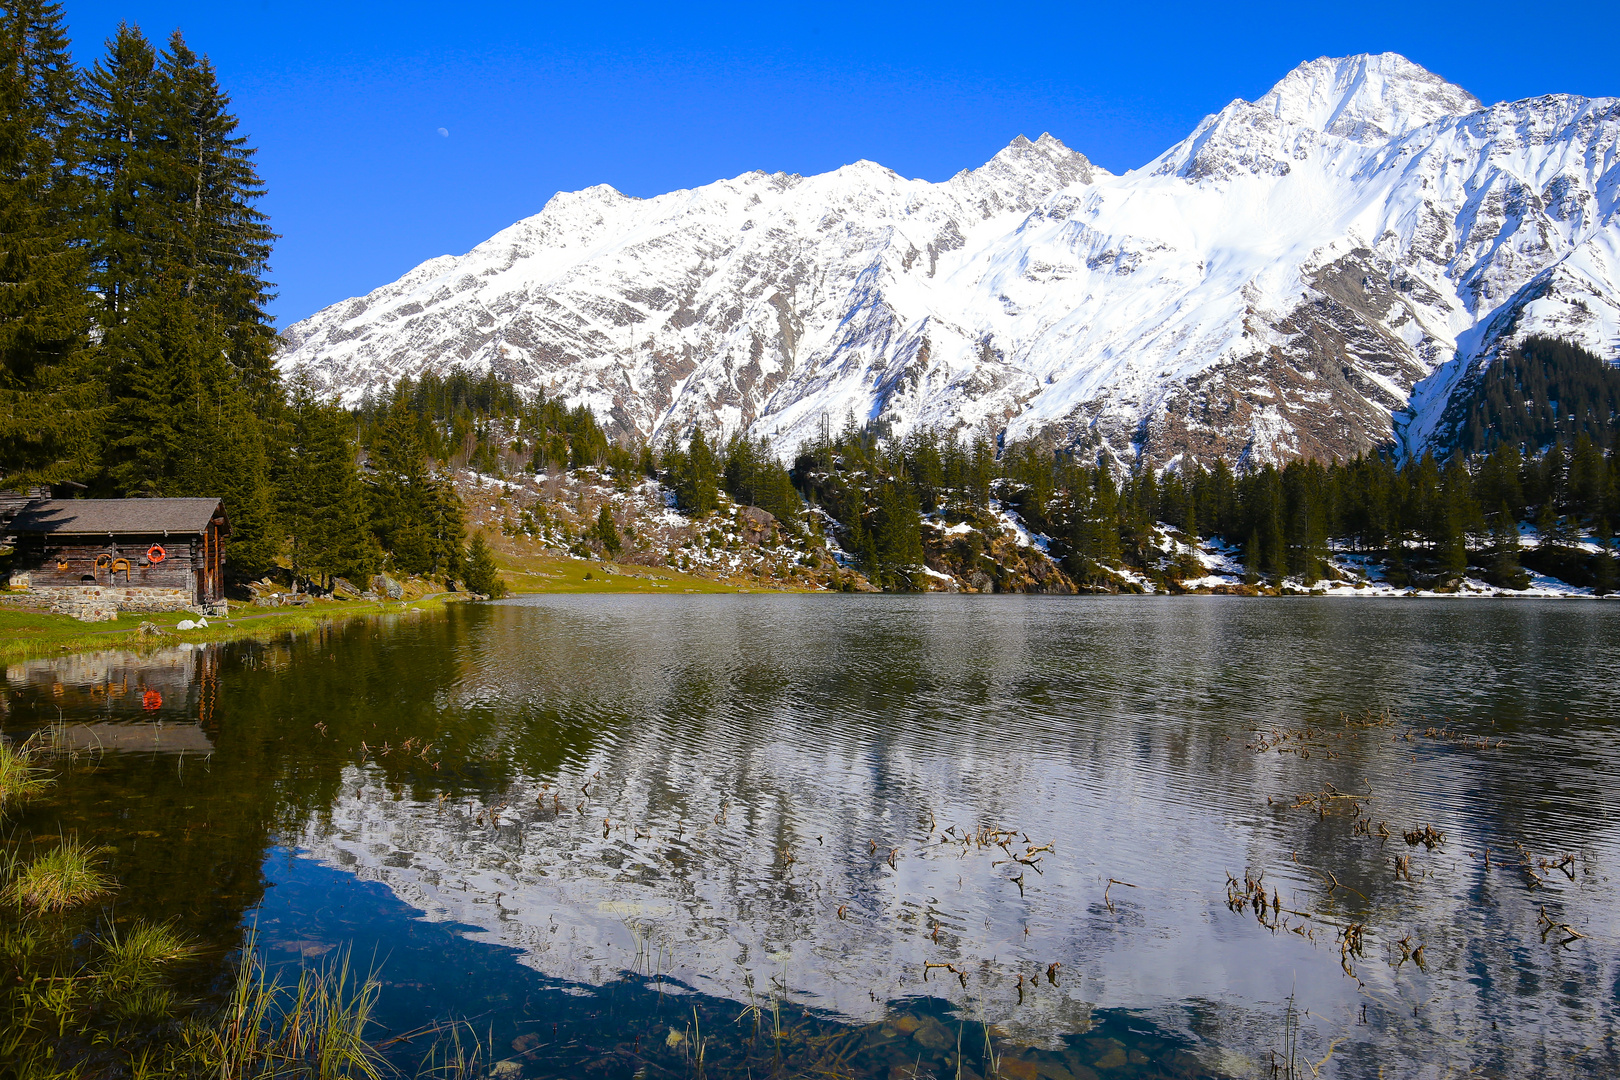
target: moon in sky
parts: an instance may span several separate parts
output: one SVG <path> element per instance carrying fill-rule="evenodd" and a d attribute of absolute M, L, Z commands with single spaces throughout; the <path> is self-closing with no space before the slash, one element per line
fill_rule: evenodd
<path fill-rule="evenodd" d="M 437 128 L 437 133 L 442 137 L 448 137 L 449 133 L 447 129 L 443 127 Z"/>

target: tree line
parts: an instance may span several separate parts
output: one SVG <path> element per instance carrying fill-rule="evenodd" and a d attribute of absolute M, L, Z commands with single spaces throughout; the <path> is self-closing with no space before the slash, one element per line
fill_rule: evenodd
<path fill-rule="evenodd" d="M 718 444 L 700 426 L 662 443 L 622 447 L 606 440 L 589 412 L 540 397 L 506 405 L 517 437 L 505 452 L 535 469 L 598 466 L 623 487 L 654 477 L 674 492 L 679 509 L 699 519 L 715 511 L 723 491 L 739 504 L 759 506 L 800 535 L 825 527 L 873 583 L 892 590 L 915 587 L 925 558 L 924 519 L 946 528 L 968 521 L 979 530 L 1001 528 L 991 512 L 993 500 L 1049 540 L 1048 551 L 1081 587 L 1115 587 L 1121 566 L 1168 578 L 1202 573 L 1183 553 L 1180 566 L 1167 566 L 1157 526 L 1166 524 L 1189 540 L 1224 540 L 1253 581 L 1293 578 L 1309 585 L 1333 575 L 1334 548 L 1378 559 L 1392 584 L 1438 584 L 1470 573 L 1505 587 L 1523 587 L 1528 566 L 1579 585 L 1613 588 L 1614 558 L 1586 556 L 1577 541 L 1586 533 L 1607 552 L 1620 515 L 1620 455 L 1605 450 L 1592 428 L 1580 428 L 1569 440 L 1532 426 L 1508 426 L 1487 453 L 1469 452 L 1465 427 L 1450 454 L 1401 462 L 1391 451 L 1328 463 L 1301 460 L 1236 472 L 1228 466 L 1124 473 L 1033 441 L 999 448 L 989 439 L 921 429 L 894 439 L 878 426 L 847 423 L 840 433 L 803 447 L 789 469 L 766 442 L 736 433 Z M 1479 400 L 1500 392 L 1500 383 L 1513 380 L 1525 416 L 1536 412 L 1548 386 L 1568 385 L 1572 366 L 1599 382 L 1616 374 L 1610 366 L 1571 345 L 1532 341 L 1478 390 Z M 472 434 L 461 452 L 475 455 L 501 408 L 469 409 L 459 424 Z M 591 534 L 606 551 L 618 541 L 610 520 Z M 1530 551 L 1520 541 L 1521 526 L 1534 527 L 1540 544 Z M 447 431 L 459 413 L 423 411 Z M 969 533 L 954 541 L 988 559 Z M 1529 367 L 1544 360 L 1552 370 L 1535 375 Z M 1599 418 L 1597 405 L 1577 415 Z"/>
<path fill-rule="evenodd" d="M 1612 450 L 1620 439 L 1620 369 L 1586 350 L 1560 340 L 1537 336 L 1528 338 L 1489 367 L 1469 402 L 1456 439 L 1458 450 L 1472 456 L 1504 444 L 1545 448 L 1558 443 L 1573 446 L 1583 435 L 1603 450 Z"/>
<path fill-rule="evenodd" d="M 1016 445 L 997 454 L 987 438 L 964 443 L 936 432 L 918 430 L 899 440 L 884 441 L 865 430 L 847 428 L 843 434 L 800 452 L 792 474 L 807 498 L 837 521 L 841 543 L 880 587 L 909 588 L 922 558 L 924 515 L 945 527 L 961 521 L 988 527 L 992 498 L 1018 514 L 1028 529 L 1050 537 L 1049 551 L 1080 586 L 1117 586 L 1121 565 L 1153 571 L 1165 561 L 1155 526 L 1165 524 L 1189 539 L 1221 539 L 1231 544 L 1252 580 L 1294 578 L 1308 584 L 1332 575 L 1333 543 L 1385 561 L 1391 582 L 1454 578 L 1475 570 L 1494 584 L 1521 588 L 1527 581 L 1522 561 L 1577 584 L 1614 587 L 1614 557 L 1585 558 L 1578 550 L 1578 537 L 1589 532 L 1607 552 L 1620 514 L 1620 455 L 1605 452 L 1586 434 L 1534 453 L 1503 441 L 1485 455 L 1454 454 L 1442 462 L 1432 454 L 1403 465 L 1387 452 L 1331 463 L 1303 460 L 1236 473 L 1227 466 L 1121 474 L 1107 464 L 1091 464 L 1036 443 Z M 1534 554 L 1522 550 L 1520 524 L 1534 525 L 1542 542 Z M 1199 577 L 1197 566 L 1183 559 L 1180 574 Z"/>

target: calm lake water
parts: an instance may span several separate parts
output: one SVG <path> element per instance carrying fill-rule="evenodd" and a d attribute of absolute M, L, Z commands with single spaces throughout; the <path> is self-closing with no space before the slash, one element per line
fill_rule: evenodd
<path fill-rule="evenodd" d="M 6 734 L 59 723 L 82 752 L 23 825 L 70 829 L 107 848 L 120 918 L 170 919 L 215 946 L 214 977 L 246 925 L 275 962 L 320 963 L 350 944 L 360 966 L 379 965 L 386 1036 L 460 1016 L 527 1076 L 693 1076 L 707 1076 L 1066 1077 L 1287 1075 L 1357 1077 L 1614 1074 L 1620 967 L 1616 761 L 1620 761 L 1620 604 L 1567 601 L 1362 601 L 1337 599 L 702 596 L 537 598 L 337 626 L 276 641 L 20 662 L 6 671 Z M 422 1035 L 388 1047 L 409 1071 L 432 1041 Z"/>

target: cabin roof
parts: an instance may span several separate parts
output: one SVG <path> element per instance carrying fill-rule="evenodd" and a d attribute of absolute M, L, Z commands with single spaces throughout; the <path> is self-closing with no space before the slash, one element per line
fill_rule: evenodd
<path fill-rule="evenodd" d="M 8 531 L 19 534 L 90 535 L 167 533 L 201 534 L 215 516 L 223 516 L 222 503 L 216 498 L 139 498 L 135 499 L 86 499 L 35 501 L 21 510 L 8 525 Z"/>

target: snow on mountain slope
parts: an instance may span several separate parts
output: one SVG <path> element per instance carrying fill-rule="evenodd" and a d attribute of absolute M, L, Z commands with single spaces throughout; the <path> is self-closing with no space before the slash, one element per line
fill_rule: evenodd
<path fill-rule="evenodd" d="M 588 404 L 617 431 L 658 438 L 694 425 L 767 435 L 785 454 L 828 422 L 883 420 L 898 434 L 922 424 L 1041 438 L 1118 459 L 1267 461 L 1357 453 L 1399 437 L 1414 451 L 1445 435 L 1450 400 L 1508 343 L 1530 332 L 1557 333 L 1610 356 L 1620 349 L 1620 101 L 1556 95 L 1490 107 L 1399 55 L 1311 60 L 1255 102 L 1234 101 L 1144 168 L 1113 177 L 1050 136 L 1016 140 L 985 165 L 937 184 L 905 179 L 868 161 L 814 177 L 757 173 L 640 201 L 603 186 L 555 196 L 543 210 L 461 256 L 432 259 L 393 284 L 327 309 L 287 330 L 280 362 L 353 401 L 407 374 L 496 370 L 520 385 Z"/>

